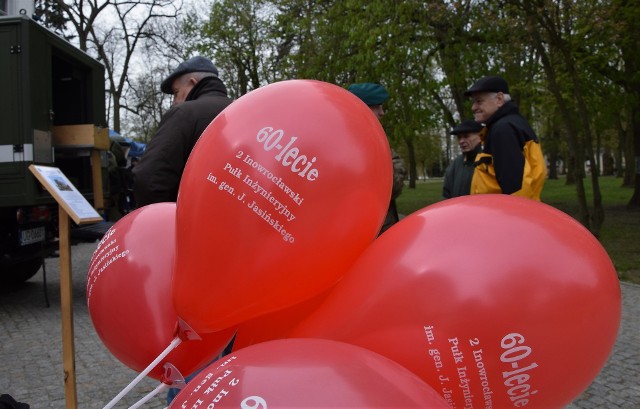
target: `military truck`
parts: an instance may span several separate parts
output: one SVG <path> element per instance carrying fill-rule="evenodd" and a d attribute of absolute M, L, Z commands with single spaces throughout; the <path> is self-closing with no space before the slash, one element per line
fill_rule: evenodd
<path fill-rule="evenodd" d="M 56 34 L 24 15 L 0 17 L 0 146 L 0 284 L 27 280 L 40 270 L 44 257 L 56 246 L 58 205 L 37 181 L 28 168 L 32 163 L 58 167 L 88 200 L 104 215 L 104 187 L 108 187 L 106 151 L 110 148 L 105 116 L 104 66 Z"/>

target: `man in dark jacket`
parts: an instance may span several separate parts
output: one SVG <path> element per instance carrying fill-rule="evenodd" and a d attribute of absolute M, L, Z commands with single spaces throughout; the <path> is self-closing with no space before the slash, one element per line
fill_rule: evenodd
<path fill-rule="evenodd" d="M 483 151 L 477 155 L 476 164 L 471 186 L 471 194 L 500 193 L 525 197 L 540 201 L 540 196 L 546 177 L 546 163 L 542 153 L 539 140 L 527 121 L 519 112 L 517 105 L 511 99 L 507 82 L 501 77 L 492 76 L 482 78 L 474 83 L 464 94 L 472 99 L 472 109 L 476 121 L 485 124 L 485 129 L 481 135 L 483 139 Z"/>
<path fill-rule="evenodd" d="M 482 125 L 472 120 L 465 120 L 451 131 L 451 134 L 457 136 L 458 142 L 462 153 L 453 160 L 446 169 L 445 174 L 443 188 L 443 197 L 446 199 L 470 194 L 471 183 L 474 171 L 474 164 L 476 156 L 482 149 L 480 132 L 482 131 Z"/>
<path fill-rule="evenodd" d="M 155 134 L 149 143 L 138 165 L 133 169 L 134 183 L 134 196 L 137 207 L 160 202 L 176 202 L 181 177 L 190 153 L 201 134 L 216 116 L 233 101 L 228 98 L 226 87 L 218 77 L 218 70 L 209 59 L 198 56 L 181 63 L 161 84 L 162 92 L 173 95 L 172 108 L 164 115 Z"/>

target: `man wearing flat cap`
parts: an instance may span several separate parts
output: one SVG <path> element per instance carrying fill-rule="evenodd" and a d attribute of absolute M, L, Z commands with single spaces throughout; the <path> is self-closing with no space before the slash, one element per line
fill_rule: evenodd
<path fill-rule="evenodd" d="M 457 137 L 459 146 L 462 152 L 448 166 L 445 172 L 443 188 L 443 197 L 446 199 L 470 194 L 471 183 L 474 171 L 474 164 L 477 154 L 482 150 L 480 133 L 484 127 L 481 124 L 473 120 L 466 120 L 454 127 L 450 134 Z"/>
<path fill-rule="evenodd" d="M 382 85 L 374 83 L 357 83 L 349 86 L 347 90 L 355 95 L 365 103 L 380 121 L 385 113 L 382 105 L 389 99 L 389 93 Z M 399 221 L 399 214 L 398 214 L 395 200 L 401 193 L 404 185 L 404 181 L 406 174 L 406 166 L 404 160 L 391 148 L 393 171 L 393 180 L 391 200 L 386 217 L 380 232 L 381 234 L 394 224 Z"/>
<path fill-rule="evenodd" d="M 196 56 L 180 64 L 161 84 L 161 92 L 173 95 L 172 106 L 163 117 L 155 134 L 149 143 L 138 165 L 133 169 L 134 183 L 134 198 L 138 206 L 161 202 L 176 202 L 181 177 L 189 155 L 199 137 L 214 118 L 227 106 L 232 102 L 228 97 L 226 87 L 218 77 L 218 70 L 210 60 L 204 57 Z"/>
<path fill-rule="evenodd" d="M 500 193 L 526 197 L 539 201 L 541 192 L 546 178 L 546 165 L 538 138 L 527 121 L 519 112 L 517 105 L 511 99 L 507 82 L 502 77 L 488 76 L 477 81 L 463 94 L 472 100 L 472 109 L 476 121 L 485 125 L 482 133 L 483 151 L 476 156 L 474 173 L 471 185 L 471 194 Z"/>

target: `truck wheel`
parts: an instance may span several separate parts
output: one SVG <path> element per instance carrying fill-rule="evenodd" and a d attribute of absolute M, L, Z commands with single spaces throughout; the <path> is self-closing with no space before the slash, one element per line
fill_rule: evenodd
<path fill-rule="evenodd" d="M 35 275 L 41 268 L 43 261 L 43 257 L 38 257 L 33 259 L 23 261 L 19 263 L 7 265 L 1 265 L 3 271 L 0 275 L 0 282 L 7 284 L 17 284 L 26 281 Z"/>

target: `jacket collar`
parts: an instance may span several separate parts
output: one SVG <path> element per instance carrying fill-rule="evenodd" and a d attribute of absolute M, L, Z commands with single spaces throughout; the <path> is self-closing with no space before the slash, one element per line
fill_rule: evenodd
<path fill-rule="evenodd" d="M 185 100 L 186 101 L 196 100 L 197 99 L 204 94 L 217 93 L 223 96 L 227 96 L 227 92 L 226 88 L 220 79 L 216 77 L 211 76 L 202 78 L 191 90 L 187 96 Z"/>
<path fill-rule="evenodd" d="M 464 162 L 469 164 L 473 164 L 475 162 L 475 158 L 479 152 L 480 153 L 482 150 L 482 144 L 478 144 L 473 150 L 468 152 L 464 153 Z"/>
<path fill-rule="evenodd" d="M 517 105 L 514 101 L 508 101 L 501 107 L 490 117 L 488 119 L 484 124 L 488 127 L 500 119 L 508 115 L 515 114 L 519 113 Z"/>

